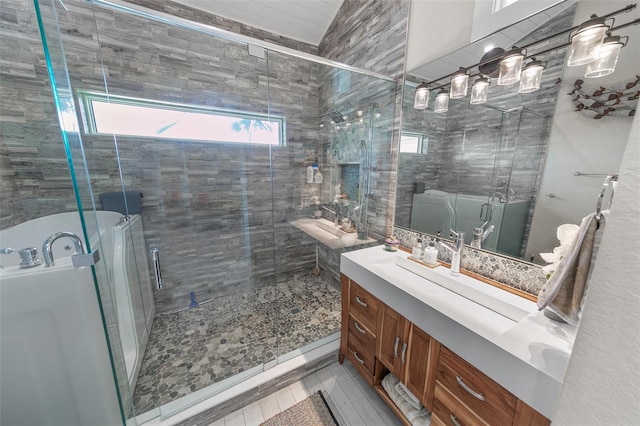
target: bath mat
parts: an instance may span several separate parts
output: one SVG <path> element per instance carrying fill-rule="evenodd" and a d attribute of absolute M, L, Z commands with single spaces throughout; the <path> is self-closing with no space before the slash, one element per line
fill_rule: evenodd
<path fill-rule="evenodd" d="M 260 426 L 339 426 L 338 422 L 329 407 L 320 390 L 309 397 L 288 409 L 263 422 Z"/>

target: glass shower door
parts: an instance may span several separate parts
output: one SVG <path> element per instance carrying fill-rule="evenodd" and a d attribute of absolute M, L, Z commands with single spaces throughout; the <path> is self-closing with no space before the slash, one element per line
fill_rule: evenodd
<path fill-rule="evenodd" d="M 113 271 L 109 261 L 113 258 L 111 254 L 111 223 L 98 216 L 91 178 L 87 165 L 80 124 L 65 51 L 66 46 L 58 27 L 60 14 L 68 12 L 56 2 L 35 0 L 34 5 L 43 47 L 61 134 L 83 235 L 77 235 L 84 243 L 84 252 L 96 254 L 81 259 L 83 267 L 76 266 L 77 270 L 87 272 L 90 282 L 85 283 L 96 291 L 84 301 L 87 316 L 79 321 L 101 321 L 101 327 L 104 333 L 104 349 L 102 343 L 91 349 L 102 351 L 101 362 L 84 366 L 96 371 L 106 371 L 103 380 L 95 383 L 96 391 L 86 391 L 76 403 L 83 408 L 90 405 L 81 398 L 95 399 L 93 418 L 82 421 L 114 423 L 118 422 L 134 424 L 131 391 L 127 385 L 127 375 L 118 324 L 118 309 L 113 287 Z M 93 381 L 90 374 L 83 374 L 82 365 L 69 371 L 71 380 Z M 76 408 L 67 406 L 64 411 L 73 412 Z"/>

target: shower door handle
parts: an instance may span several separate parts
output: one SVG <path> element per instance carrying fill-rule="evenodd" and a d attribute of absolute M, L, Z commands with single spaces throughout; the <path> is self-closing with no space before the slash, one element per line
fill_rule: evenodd
<path fill-rule="evenodd" d="M 156 290 L 162 290 L 163 288 L 161 272 L 160 268 L 159 253 L 158 248 L 154 247 L 150 249 L 154 270 L 154 274 L 156 285 Z"/>

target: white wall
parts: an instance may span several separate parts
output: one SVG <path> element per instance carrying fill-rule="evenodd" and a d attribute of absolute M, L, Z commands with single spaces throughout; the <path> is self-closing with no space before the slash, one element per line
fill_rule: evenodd
<path fill-rule="evenodd" d="M 475 0 L 411 0 L 409 20 L 409 27 L 407 45 L 406 70 L 411 71 L 419 66 L 430 62 L 467 45 L 470 41 L 474 6 Z"/>
<path fill-rule="evenodd" d="M 636 115 L 627 149 L 624 155 L 617 192 L 595 265 L 585 307 L 559 400 L 553 418 L 553 425 L 617 425 L 638 425 L 640 421 L 640 254 L 640 203 L 638 189 L 640 185 L 640 118 Z"/>
<path fill-rule="evenodd" d="M 629 43 L 621 52 L 615 73 L 596 79 L 584 79 L 585 66 L 575 67 L 565 67 L 562 84 L 553 121 L 548 150 L 535 212 L 532 223 L 532 229 L 525 256 L 529 258 L 534 254 L 539 261 L 538 253 L 550 251 L 559 244 L 554 232 L 536 232 L 537 229 L 554 230 L 560 225 L 566 223 L 579 224 L 582 218 L 594 210 L 604 177 L 577 177 L 572 174 L 577 171 L 588 173 L 618 173 L 633 119 L 627 117 L 606 117 L 596 120 L 582 112 L 576 112 L 573 97 L 566 94 L 572 90 L 576 79 L 585 80 L 584 86 L 595 89 L 600 86 L 617 87 L 635 79 L 635 75 L 640 71 L 640 26 L 633 26 L 615 34 L 631 36 Z M 628 5 L 627 0 L 614 0 L 604 1 L 580 0 L 573 25 L 577 25 L 588 19 L 593 12 L 600 16 Z M 617 22 L 624 23 L 640 17 L 640 9 L 617 16 Z"/>
<path fill-rule="evenodd" d="M 493 33 L 525 18 L 535 14 L 542 10 L 561 2 L 563 0 L 519 0 L 504 8 L 492 14 L 494 0 L 476 0 L 471 31 L 471 41 L 475 41 Z M 501 47 L 507 48 L 506 45 Z"/>

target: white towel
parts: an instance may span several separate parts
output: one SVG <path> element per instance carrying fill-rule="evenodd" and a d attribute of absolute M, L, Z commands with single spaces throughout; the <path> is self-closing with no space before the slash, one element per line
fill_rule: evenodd
<path fill-rule="evenodd" d="M 579 229 L 574 245 L 560 262 L 557 268 L 538 295 L 537 305 L 539 310 L 548 307 L 563 320 L 569 324 L 576 325 L 579 320 L 593 261 L 605 226 L 607 211 L 603 211 L 599 223 L 593 213 L 584 218 Z"/>
<path fill-rule="evenodd" d="M 410 405 L 416 409 L 419 410 L 423 407 L 419 399 L 402 383 L 399 381 L 396 385 L 396 389 L 402 398 Z"/>
<path fill-rule="evenodd" d="M 431 414 L 427 409 L 423 407 L 419 410 L 412 406 L 407 400 L 407 399 L 401 396 L 397 389 L 397 384 L 399 383 L 399 379 L 389 372 L 381 381 L 382 386 L 394 403 L 410 423 L 414 426 L 430 426 L 431 420 Z"/>

